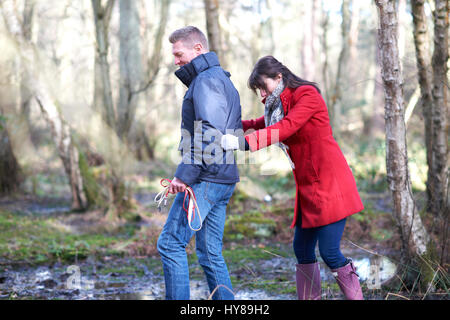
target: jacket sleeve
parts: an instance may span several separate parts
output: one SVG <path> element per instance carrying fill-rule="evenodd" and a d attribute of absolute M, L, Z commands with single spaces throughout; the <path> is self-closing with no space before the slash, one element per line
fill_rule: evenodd
<path fill-rule="evenodd" d="M 316 112 L 320 111 L 319 94 L 313 86 L 304 86 L 298 88 L 294 94 L 294 103 L 284 118 L 278 122 L 270 126 L 251 133 L 244 137 L 249 145 L 252 152 L 279 142 L 282 142 L 294 134 L 304 126 L 304 124 L 312 118 Z"/>
<path fill-rule="evenodd" d="M 247 120 L 243 120 L 242 123 L 244 133 L 245 132 L 250 129 L 258 130 L 261 129 L 265 128 L 265 125 L 264 116 L 261 117 L 256 119 Z"/>
<path fill-rule="evenodd" d="M 194 136 L 191 140 L 191 152 L 185 154 L 174 175 L 190 186 L 195 183 L 203 170 L 209 165 L 215 163 L 216 155 L 222 160 L 222 156 L 216 151 L 223 152 L 220 145 L 221 137 L 225 132 L 228 118 L 227 101 L 224 85 L 221 80 L 213 77 L 199 76 L 195 83 L 193 90 L 193 101 L 195 116 Z"/>

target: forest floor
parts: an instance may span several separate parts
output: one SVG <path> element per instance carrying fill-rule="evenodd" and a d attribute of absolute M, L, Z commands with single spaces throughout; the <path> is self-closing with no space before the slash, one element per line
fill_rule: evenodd
<path fill-rule="evenodd" d="M 62 194 L 17 195 L 0 199 L 0 299 L 164 299 L 164 280 L 161 261 L 156 249 L 156 242 L 169 210 L 158 211 L 153 201 L 155 193 L 147 189 L 140 189 L 134 193 L 136 209 L 125 218 L 110 220 L 101 209 L 80 213 L 70 212 L 70 198 Z M 287 300 L 296 299 L 295 276 L 295 258 L 291 244 L 294 232 L 289 227 L 293 214 L 294 198 L 264 201 L 245 195 L 237 189 L 228 207 L 228 216 L 225 230 L 223 254 L 228 266 L 236 299 L 249 300 Z M 418 293 L 407 288 L 385 288 L 381 285 L 394 276 L 396 267 L 399 263 L 400 241 L 391 212 L 389 194 L 381 192 L 370 194 L 362 192 L 365 211 L 348 218 L 341 245 L 343 254 L 353 259 L 359 274 L 365 298 L 374 300 L 389 299 L 449 299 L 449 291 L 443 289 Z M 209 299 L 209 292 L 201 266 L 197 262 L 194 239 L 187 247 L 190 269 L 191 299 Z M 323 299 L 335 300 L 343 297 L 330 271 L 324 264 L 317 252 L 321 266 L 322 289 Z"/>

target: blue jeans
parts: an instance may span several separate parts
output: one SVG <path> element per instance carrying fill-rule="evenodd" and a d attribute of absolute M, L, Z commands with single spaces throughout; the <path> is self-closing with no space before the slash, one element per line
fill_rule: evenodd
<path fill-rule="evenodd" d="M 232 290 L 231 282 L 225 260 L 222 255 L 222 243 L 226 214 L 226 206 L 234 191 L 235 184 L 222 184 L 202 181 L 191 186 L 195 194 L 203 225 L 199 231 L 195 232 L 190 229 L 187 219 L 187 214 L 183 209 L 184 192 L 177 194 L 168 215 L 167 220 L 157 242 L 157 248 L 162 259 L 166 290 L 166 299 L 175 300 L 186 300 L 190 299 L 189 270 L 186 249 L 187 244 L 195 233 L 196 239 L 196 251 L 199 263 L 204 270 L 209 288 L 211 292 L 219 285 L 224 285 L 218 288 L 212 298 L 216 300 L 234 300 L 234 295 L 228 290 L 224 286 Z M 197 213 L 191 224 L 196 230 L 200 224 L 199 217 Z M 184 208 L 188 208 L 188 197 L 186 199 Z"/>
<path fill-rule="evenodd" d="M 326 265 L 331 269 L 337 269 L 347 264 L 348 260 L 343 255 L 340 250 L 340 242 L 344 229 L 346 220 L 345 218 L 332 224 L 314 228 L 301 228 L 301 221 L 300 218 L 296 225 L 293 245 L 295 254 L 299 264 L 308 264 L 316 262 L 315 247 L 318 241 L 319 245 L 319 253 Z"/>

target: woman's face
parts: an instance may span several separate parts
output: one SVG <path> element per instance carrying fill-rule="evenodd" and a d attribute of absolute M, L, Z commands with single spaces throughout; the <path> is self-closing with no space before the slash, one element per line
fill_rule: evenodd
<path fill-rule="evenodd" d="M 264 75 L 260 76 L 263 81 L 265 85 L 265 88 L 259 88 L 260 94 L 262 98 L 264 98 L 270 95 L 275 90 L 282 78 L 282 76 L 280 72 L 275 78 L 271 78 Z"/>

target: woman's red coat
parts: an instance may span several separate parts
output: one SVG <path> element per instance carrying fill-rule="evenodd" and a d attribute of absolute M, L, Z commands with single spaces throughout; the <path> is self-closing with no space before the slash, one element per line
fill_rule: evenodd
<path fill-rule="evenodd" d="M 285 115 L 282 120 L 266 128 L 263 117 L 256 119 L 242 121 L 244 132 L 250 129 L 257 130 L 245 136 L 252 152 L 281 141 L 289 147 L 288 152 L 295 166 L 293 170 L 296 184 L 296 201 L 294 218 L 291 227 L 295 226 L 299 212 L 301 212 L 301 228 L 309 228 L 323 226 L 340 220 L 364 209 L 352 172 L 343 154 L 333 136 L 326 105 L 321 95 L 313 86 L 305 85 L 294 89 L 286 88 L 280 96 Z"/>

